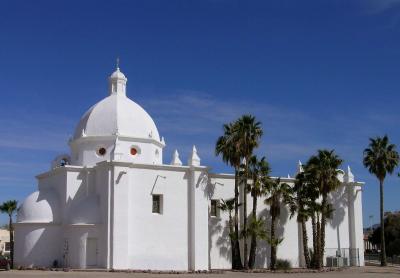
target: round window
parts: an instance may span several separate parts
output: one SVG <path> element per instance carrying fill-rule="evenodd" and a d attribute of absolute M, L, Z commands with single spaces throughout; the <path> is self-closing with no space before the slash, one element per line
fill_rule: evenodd
<path fill-rule="evenodd" d="M 131 155 L 135 156 L 137 153 L 138 152 L 136 148 L 132 147 L 130 150 Z"/>
<path fill-rule="evenodd" d="M 106 149 L 104 147 L 100 147 L 102 148 L 99 148 L 97 152 L 99 154 L 97 155 L 104 156 L 106 153 Z"/>

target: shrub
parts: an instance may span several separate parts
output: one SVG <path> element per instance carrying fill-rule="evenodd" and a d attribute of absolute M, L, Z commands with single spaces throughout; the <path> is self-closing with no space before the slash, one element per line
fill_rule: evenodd
<path fill-rule="evenodd" d="M 293 267 L 291 267 L 291 262 L 288 260 L 281 259 L 277 259 L 276 265 L 276 269 L 279 270 L 289 270 Z"/>

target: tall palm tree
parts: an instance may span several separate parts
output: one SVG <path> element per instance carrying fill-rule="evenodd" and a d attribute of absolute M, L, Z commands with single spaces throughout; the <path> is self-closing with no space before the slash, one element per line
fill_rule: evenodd
<path fill-rule="evenodd" d="M 321 268 L 323 265 L 323 259 L 325 247 L 325 233 L 326 223 L 331 213 L 329 209 L 330 205 L 328 202 L 328 194 L 337 189 L 341 184 L 338 178 L 338 175 L 340 171 L 338 168 L 342 164 L 343 160 L 332 150 L 318 150 L 317 154 L 310 158 L 307 164 L 307 168 L 309 172 L 313 177 L 319 190 L 320 194 L 322 198 L 321 203 L 321 220 L 320 224 L 319 245 L 319 267 Z"/>
<path fill-rule="evenodd" d="M 271 270 L 275 270 L 276 266 L 277 254 L 277 246 L 284 240 L 280 238 L 276 238 L 275 233 L 276 221 L 279 217 L 281 212 L 281 205 L 283 204 L 290 203 L 290 199 L 291 189 L 289 185 L 285 183 L 281 183 L 280 179 L 276 179 L 271 185 L 269 189 L 269 196 L 264 202 L 270 207 L 270 211 L 269 211 L 271 218 L 270 234 L 269 237 L 268 242 L 270 245 L 271 250 L 270 267 Z"/>
<path fill-rule="evenodd" d="M 315 268 L 319 268 L 321 264 L 320 263 L 320 237 L 321 233 L 320 228 L 320 215 L 322 211 L 321 207 L 320 198 L 320 191 L 318 186 L 318 182 L 315 176 L 311 171 L 311 166 L 307 164 L 303 167 L 304 171 L 299 178 L 300 178 L 294 186 L 294 190 L 301 190 L 296 188 L 296 186 L 301 187 L 299 186 L 303 185 L 301 189 L 302 191 L 301 195 L 305 197 L 306 204 L 308 213 L 311 219 L 312 227 L 312 233 L 313 251 L 310 255 L 310 267 Z"/>
<path fill-rule="evenodd" d="M 399 154 L 396 150 L 396 146 L 390 143 L 387 134 L 383 137 L 371 138 L 370 139 L 369 147 L 364 150 L 363 157 L 363 163 L 366 168 L 368 168 L 369 172 L 377 177 L 380 187 L 380 216 L 381 238 L 381 266 L 387 266 L 386 255 L 385 241 L 384 230 L 384 181 L 387 174 L 392 174 L 394 170 L 399 164 Z"/>
<path fill-rule="evenodd" d="M 254 116 L 250 115 L 242 115 L 234 124 L 234 135 L 238 144 L 238 150 L 240 154 L 240 157 L 244 159 L 246 163 L 245 162 L 244 174 L 245 178 L 243 190 L 243 236 L 244 268 L 247 269 L 248 267 L 248 257 L 247 224 L 247 187 L 249 176 L 248 172 L 249 162 L 255 148 L 258 147 L 261 137 L 263 134 L 260 121 L 259 123 Z"/>
<path fill-rule="evenodd" d="M 10 255 L 11 263 L 10 267 L 13 268 L 14 258 L 14 237 L 13 224 L 13 220 L 12 218 L 17 209 L 17 201 L 15 200 L 9 200 L 0 205 L 0 212 L 8 214 L 9 218 L 9 224 L 8 229 L 9 227 L 10 243 Z"/>
<path fill-rule="evenodd" d="M 255 262 L 257 243 L 257 238 L 263 235 L 264 228 L 259 227 L 264 225 L 261 224 L 257 218 L 257 204 L 258 198 L 262 196 L 266 193 L 266 188 L 269 181 L 270 183 L 270 179 L 269 175 L 271 170 L 268 162 L 264 156 L 259 161 L 256 156 L 252 156 L 249 161 L 249 175 L 251 179 L 251 183 L 249 183 L 249 190 L 251 194 L 253 203 L 251 219 L 249 227 L 249 233 L 251 236 L 251 242 L 250 249 L 248 266 L 250 269 L 254 268 Z"/>
<path fill-rule="evenodd" d="M 215 152 L 217 156 L 221 155 L 223 161 L 234 168 L 235 174 L 234 197 L 234 224 L 233 245 L 231 246 L 232 258 L 232 269 L 242 269 L 243 267 L 241 260 L 240 252 L 239 235 L 239 216 L 238 218 L 239 210 L 239 171 L 241 159 L 240 154 L 237 150 L 238 148 L 238 144 L 237 139 L 234 135 L 234 125 L 232 123 L 223 125 L 224 134 L 217 139 L 216 145 Z"/>
<path fill-rule="evenodd" d="M 311 261 L 308 244 L 308 238 L 306 226 L 306 223 L 313 214 L 313 205 L 315 201 L 318 197 L 318 192 L 312 184 L 307 181 L 307 173 L 303 172 L 299 172 L 296 176 L 292 194 L 290 207 L 291 211 L 291 216 L 292 218 L 296 212 L 297 214 L 297 221 L 301 226 L 303 243 L 302 241 L 303 248 L 303 252 L 307 269 L 308 268 L 311 268 Z M 313 244 L 317 243 L 316 242 L 316 238 L 315 236 Z M 313 231 L 316 226 L 313 226 Z"/>

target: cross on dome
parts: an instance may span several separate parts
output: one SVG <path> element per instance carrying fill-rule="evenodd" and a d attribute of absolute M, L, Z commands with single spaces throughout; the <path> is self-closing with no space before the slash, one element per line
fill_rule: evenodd
<path fill-rule="evenodd" d="M 123 73 L 121 72 L 119 66 L 120 60 L 121 59 L 117 58 L 116 63 L 116 69 L 111 75 L 109 78 L 109 91 L 110 95 L 117 94 L 115 95 L 126 96 L 126 87 L 127 79 Z"/>

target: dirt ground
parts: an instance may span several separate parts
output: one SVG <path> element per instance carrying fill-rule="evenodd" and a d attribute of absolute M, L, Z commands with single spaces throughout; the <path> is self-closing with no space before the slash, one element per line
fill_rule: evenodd
<path fill-rule="evenodd" d="M 365 266 L 367 267 L 354 268 L 350 268 L 338 271 L 319 273 L 242 273 L 225 271 L 223 274 L 161 274 L 135 273 L 124 273 L 102 272 L 83 272 L 75 271 L 66 272 L 44 271 L 20 271 L 16 270 L 8 271 L 0 271 L 0 278 L 15 277 L 85 277 L 106 278 L 110 277 L 121 278 L 127 277 L 142 278 L 150 278 L 155 277 L 160 278 L 173 277 L 188 278 L 186 277 L 205 278 L 246 277 L 262 277 L 295 278 L 320 278 L 331 278 L 335 277 L 350 278 L 391 278 L 393 277 L 400 278 L 400 267 L 386 267 L 384 268 L 372 266 Z"/>

